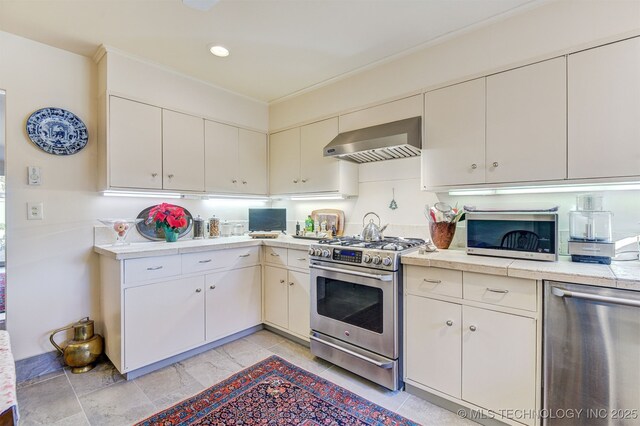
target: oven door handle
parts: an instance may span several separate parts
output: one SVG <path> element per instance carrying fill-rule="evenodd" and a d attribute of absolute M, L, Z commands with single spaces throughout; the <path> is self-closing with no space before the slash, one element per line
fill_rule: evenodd
<path fill-rule="evenodd" d="M 309 339 L 313 340 L 337 350 L 377 366 L 378 367 L 384 369 L 391 369 L 393 366 L 393 362 L 380 362 L 360 354 L 327 341 L 321 339 L 317 337 L 313 334 L 311 334 Z"/>
<path fill-rule="evenodd" d="M 336 268 L 311 264 L 310 264 L 309 268 L 322 270 L 331 272 L 342 273 L 362 277 L 374 279 L 381 281 L 393 281 L 393 275 L 389 274 L 373 274 L 345 269 Z"/>

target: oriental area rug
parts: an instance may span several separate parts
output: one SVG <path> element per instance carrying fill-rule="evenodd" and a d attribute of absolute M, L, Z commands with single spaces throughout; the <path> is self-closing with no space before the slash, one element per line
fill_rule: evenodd
<path fill-rule="evenodd" d="M 200 393 L 138 423 L 137 426 L 161 425 L 165 426 L 190 425 L 288 425 L 310 426 L 331 425 L 390 425 L 405 426 L 418 424 L 377 405 L 351 392 L 294 365 L 276 356 L 271 356 Z"/>

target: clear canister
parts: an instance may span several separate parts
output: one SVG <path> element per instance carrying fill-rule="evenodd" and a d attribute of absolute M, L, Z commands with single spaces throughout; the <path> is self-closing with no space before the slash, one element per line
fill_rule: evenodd
<path fill-rule="evenodd" d="M 244 233 L 244 224 L 242 223 L 235 223 L 233 227 L 233 235 L 236 236 L 242 236 Z"/>
<path fill-rule="evenodd" d="M 208 220 L 209 224 L 209 238 L 216 238 L 220 236 L 220 221 L 218 217 L 213 216 Z"/>
<path fill-rule="evenodd" d="M 204 229 L 205 221 L 199 215 L 195 218 L 193 218 L 193 238 L 196 239 L 203 239 L 205 234 Z"/>
<path fill-rule="evenodd" d="M 228 237 L 232 235 L 233 225 L 225 221 L 220 225 L 221 235 L 223 237 Z"/>

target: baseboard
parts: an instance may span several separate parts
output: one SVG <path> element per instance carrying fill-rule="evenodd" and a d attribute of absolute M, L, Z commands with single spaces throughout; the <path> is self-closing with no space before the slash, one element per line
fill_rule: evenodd
<path fill-rule="evenodd" d="M 292 334 L 286 332 L 279 329 L 266 324 L 263 324 L 264 329 L 279 335 L 308 348 L 310 347 L 310 342 L 304 340 Z"/>
<path fill-rule="evenodd" d="M 62 356 L 57 351 L 53 351 L 16 361 L 15 363 L 16 373 L 16 382 L 19 383 L 34 379 L 51 373 L 62 372 L 64 367 L 64 362 Z"/>

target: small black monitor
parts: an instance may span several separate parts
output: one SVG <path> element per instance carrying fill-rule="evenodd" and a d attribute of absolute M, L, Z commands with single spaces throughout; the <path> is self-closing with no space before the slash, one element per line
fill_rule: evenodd
<path fill-rule="evenodd" d="M 286 209 L 282 208 L 249 208 L 249 231 L 286 231 Z"/>

